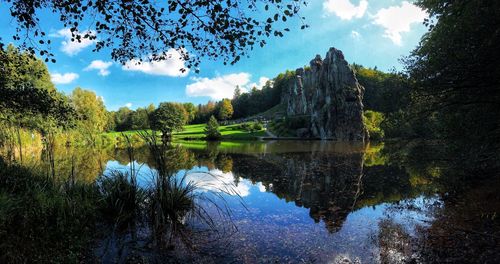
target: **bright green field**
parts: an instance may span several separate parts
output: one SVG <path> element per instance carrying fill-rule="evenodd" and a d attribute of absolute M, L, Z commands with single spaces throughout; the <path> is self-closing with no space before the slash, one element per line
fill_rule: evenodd
<path fill-rule="evenodd" d="M 237 128 L 238 125 L 231 125 L 227 126 L 220 126 L 219 129 L 222 135 L 222 140 L 252 140 L 258 137 L 266 136 L 266 132 L 263 130 L 252 132 L 247 131 Z M 195 125 L 189 125 L 185 126 L 183 131 L 180 131 L 173 134 L 174 139 L 200 139 L 205 137 L 204 130 L 206 124 L 197 124 Z M 122 133 L 127 135 L 132 136 L 139 131 L 125 131 L 123 132 L 111 132 L 105 133 L 106 136 L 113 137 L 120 137 Z"/>
<path fill-rule="evenodd" d="M 231 125 L 227 126 L 220 126 L 219 129 L 222 135 L 222 139 L 254 139 L 257 137 L 267 136 L 264 130 L 253 132 L 249 132 L 238 128 L 237 129 L 238 125 Z M 183 131 L 178 132 L 174 133 L 174 139 L 176 138 L 180 139 L 187 138 L 192 139 L 201 138 L 205 137 L 204 130 L 206 124 L 198 124 L 196 125 L 191 125 L 185 126 Z"/>

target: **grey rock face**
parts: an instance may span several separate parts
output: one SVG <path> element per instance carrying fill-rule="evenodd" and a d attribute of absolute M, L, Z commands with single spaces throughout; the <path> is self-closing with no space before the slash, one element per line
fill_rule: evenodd
<path fill-rule="evenodd" d="M 318 54 L 310 63 L 310 67 L 296 69 L 296 77 L 283 92 L 282 101 L 287 107 L 286 115 L 290 117 L 304 117 L 310 120 L 310 131 L 311 136 L 323 139 L 330 139 L 342 141 L 363 141 L 367 140 L 367 133 L 362 120 L 363 108 L 362 100 L 364 89 L 358 82 L 355 75 L 355 72 L 351 69 L 342 52 L 334 48 L 330 48 L 323 61 Z"/>

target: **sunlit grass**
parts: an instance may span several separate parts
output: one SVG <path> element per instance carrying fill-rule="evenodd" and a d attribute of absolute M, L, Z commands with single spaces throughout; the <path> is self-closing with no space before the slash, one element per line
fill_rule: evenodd
<path fill-rule="evenodd" d="M 253 140 L 259 137 L 264 137 L 267 135 L 265 130 L 253 131 L 248 131 L 240 128 L 239 125 L 230 125 L 226 126 L 220 126 L 219 128 L 222 136 L 222 140 Z M 173 132 L 173 140 L 180 140 L 184 139 L 195 140 L 201 140 L 205 138 L 205 124 L 197 124 L 193 125 L 188 125 L 184 126 L 183 131 Z M 115 139 L 115 140 L 123 137 L 122 133 L 125 135 L 133 137 L 133 136 L 143 132 L 151 133 L 151 130 L 129 130 L 131 131 L 115 132 L 115 131 L 103 133 L 102 137 L 106 138 Z"/>
<path fill-rule="evenodd" d="M 239 125 L 229 125 L 227 126 L 220 126 L 219 130 L 220 130 L 223 139 L 253 139 L 257 137 L 262 137 L 267 135 L 264 130 L 250 132 L 239 128 Z M 178 132 L 174 133 L 174 139 L 185 138 L 196 139 L 200 139 L 205 137 L 204 128 L 205 130 L 205 124 L 198 124 L 194 125 L 189 125 L 185 126 L 183 131 Z"/>

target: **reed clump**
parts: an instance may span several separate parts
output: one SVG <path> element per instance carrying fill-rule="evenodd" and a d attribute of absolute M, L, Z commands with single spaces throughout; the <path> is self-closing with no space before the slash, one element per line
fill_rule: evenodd
<path fill-rule="evenodd" d="M 222 185 L 208 188 L 203 183 L 189 180 L 189 173 L 182 175 L 175 175 L 176 168 L 172 168 L 175 158 L 170 156 L 179 154 L 172 146 L 161 144 L 157 136 L 142 134 L 156 163 L 151 183 L 147 186 L 139 184 L 138 177 L 140 168 L 136 168 L 134 153 L 131 142 L 127 137 L 130 171 L 112 171 L 92 182 L 82 182 L 75 179 L 73 175 L 49 177 L 43 167 L 27 167 L 14 163 L 7 163 L 0 157 L 0 263 L 54 262 L 59 263 L 93 262 L 97 256 L 95 242 L 104 237 L 107 242 L 104 251 L 109 248 L 124 253 L 118 259 L 127 259 L 127 250 L 122 249 L 127 246 L 116 244 L 142 239 L 145 235 L 149 241 L 143 244 L 154 244 L 160 249 L 171 248 L 179 239 L 189 248 L 193 248 L 192 223 L 205 226 L 210 230 L 217 232 L 221 218 L 230 220 L 231 211 L 227 205 L 223 194 L 233 195 L 236 193 L 231 186 Z M 137 236 L 139 228 L 141 235 Z M 210 175 L 216 179 L 217 175 Z"/>

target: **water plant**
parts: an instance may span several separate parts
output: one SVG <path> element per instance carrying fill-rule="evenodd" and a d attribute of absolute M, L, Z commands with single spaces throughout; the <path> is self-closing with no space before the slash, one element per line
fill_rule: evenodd
<path fill-rule="evenodd" d="M 99 209 L 103 219 L 116 230 L 120 231 L 129 228 L 133 228 L 140 216 L 145 192 L 137 184 L 135 176 L 123 171 L 113 171 L 108 175 L 104 176 L 99 180 L 97 184 L 100 196 L 99 205 Z"/>
<path fill-rule="evenodd" d="M 207 182 L 197 182 L 188 177 L 194 173 L 207 175 L 217 181 L 219 177 L 208 172 L 192 172 L 181 175 L 176 175 L 171 169 L 173 165 L 170 161 L 174 160 L 177 155 L 176 147 L 159 141 L 155 133 L 141 132 L 141 136 L 146 141 L 151 152 L 154 157 L 156 171 L 153 176 L 153 183 L 147 195 L 147 209 L 153 237 L 158 247 L 171 247 L 173 238 L 180 238 L 188 248 L 193 248 L 192 237 L 187 234 L 191 231 L 188 227 L 189 220 L 197 220 L 198 223 L 206 226 L 209 230 L 218 232 L 219 228 L 214 217 L 231 222 L 231 211 L 227 205 L 226 201 L 223 194 L 234 195 L 238 193 L 234 191 L 233 186 L 224 182 L 214 185 Z M 208 210 L 213 207 L 213 211 Z"/>

